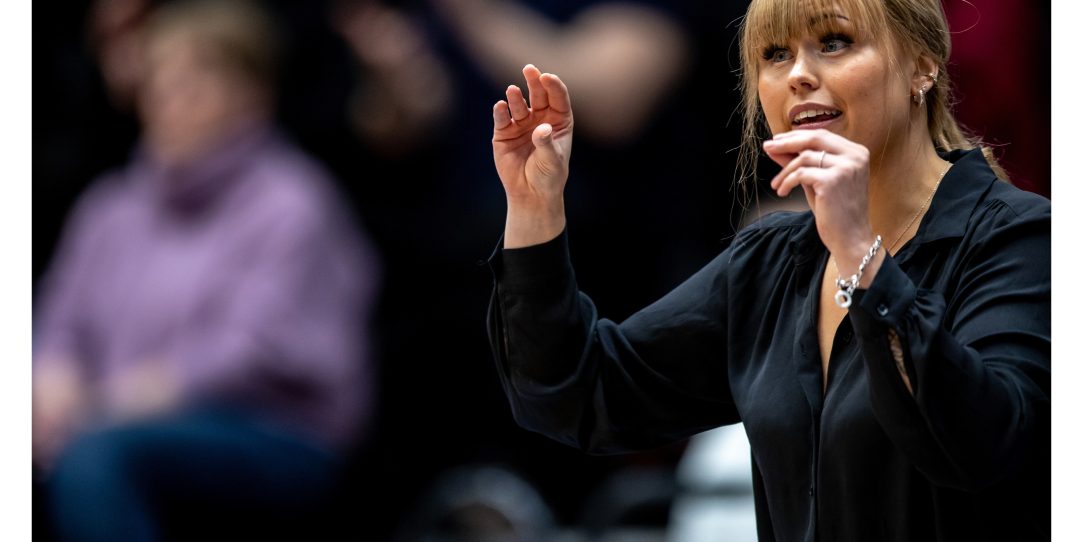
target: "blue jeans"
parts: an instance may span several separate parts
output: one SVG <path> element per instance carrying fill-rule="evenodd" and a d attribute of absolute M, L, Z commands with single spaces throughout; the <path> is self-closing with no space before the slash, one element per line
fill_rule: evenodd
<path fill-rule="evenodd" d="M 92 432 L 79 437 L 64 451 L 47 485 L 55 528 L 62 541 L 140 541 L 170 539 L 215 539 L 235 537 L 302 535 L 316 526 L 318 514 L 333 490 L 337 468 L 335 458 L 311 442 L 238 412 L 208 410 L 181 414 Z"/>

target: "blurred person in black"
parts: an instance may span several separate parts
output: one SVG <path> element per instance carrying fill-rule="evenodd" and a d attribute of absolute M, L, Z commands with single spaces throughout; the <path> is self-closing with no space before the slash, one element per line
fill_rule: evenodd
<path fill-rule="evenodd" d="M 306 523 L 334 489 L 341 453 L 353 449 L 364 428 L 375 390 L 368 367 L 367 318 L 378 280 L 375 256 L 342 203 L 329 174 L 272 126 L 275 43 L 273 22 L 251 2 L 207 0 L 171 3 L 155 12 L 145 30 L 145 77 L 135 88 L 144 135 L 128 166 L 101 177 L 80 200 L 42 288 L 35 316 L 34 369 L 34 460 L 47 473 L 53 514 L 61 538 L 77 540 L 147 540 L 180 533 L 202 536 L 273 533 L 286 526 L 309 534 L 320 525 Z"/>

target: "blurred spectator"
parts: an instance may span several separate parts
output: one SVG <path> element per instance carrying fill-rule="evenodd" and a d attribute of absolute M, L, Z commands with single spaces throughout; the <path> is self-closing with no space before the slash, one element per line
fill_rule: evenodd
<path fill-rule="evenodd" d="M 341 203 L 328 174 L 272 127 L 275 40 L 271 21 L 251 3 L 205 0 L 171 3 L 151 16 L 145 35 L 145 80 L 136 87 L 144 136 L 129 165 L 98 180 L 77 206 L 41 291 L 36 317 L 34 359 L 34 464 L 48 471 L 50 496 L 60 536 L 76 540 L 145 540 L 176 532 L 220 534 L 227 518 L 239 534 L 300 519 L 329 495 L 342 453 L 357 443 L 375 391 L 366 361 L 368 309 L 375 293 L 377 268 L 374 256 Z"/>

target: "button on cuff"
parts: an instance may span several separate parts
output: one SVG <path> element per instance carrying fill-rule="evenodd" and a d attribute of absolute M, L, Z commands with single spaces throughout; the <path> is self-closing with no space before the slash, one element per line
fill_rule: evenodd
<path fill-rule="evenodd" d="M 899 322 L 916 298 L 917 290 L 910 278 L 899 268 L 892 256 L 886 256 L 876 276 L 867 290 L 858 289 L 854 295 L 854 305 L 859 307 L 859 311 L 869 316 L 872 320 L 891 327 L 898 327 Z"/>

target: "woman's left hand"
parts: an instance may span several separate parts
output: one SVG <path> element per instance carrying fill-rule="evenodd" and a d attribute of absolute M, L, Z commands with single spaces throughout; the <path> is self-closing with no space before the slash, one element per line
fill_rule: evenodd
<path fill-rule="evenodd" d="M 786 197 L 797 185 L 803 188 L 809 205 L 813 213 L 820 238 L 836 260 L 840 273 L 846 276 L 856 273 L 861 262 L 875 238 L 868 216 L 869 152 L 866 147 L 826 130 L 796 130 L 778 134 L 763 143 L 764 151 L 783 168 L 771 182 L 771 186 L 780 197 Z M 863 277 L 862 284 L 867 285 L 870 281 Z"/>

